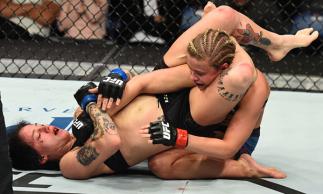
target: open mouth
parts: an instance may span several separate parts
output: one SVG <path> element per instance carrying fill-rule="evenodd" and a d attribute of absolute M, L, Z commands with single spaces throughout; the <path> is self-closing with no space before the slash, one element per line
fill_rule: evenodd
<path fill-rule="evenodd" d="M 204 84 L 199 83 L 195 83 L 197 87 L 202 88 L 204 87 Z"/>

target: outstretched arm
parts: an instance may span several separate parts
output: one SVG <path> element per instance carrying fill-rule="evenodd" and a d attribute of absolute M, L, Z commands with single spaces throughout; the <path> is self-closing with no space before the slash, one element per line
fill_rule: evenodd
<path fill-rule="evenodd" d="M 190 71 L 187 65 L 182 65 L 176 67 L 156 70 L 156 71 L 146 73 L 138 75 L 134 77 L 127 83 L 121 100 L 118 106 L 113 104 L 108 105 L 108 99 L 98 98 L 97 105 L 98 103 L 98 107 L 101 107 L 108 112 L 108 114 L 112 116 L 120 110 L 130 102 L 136 97 L 141 94 L 149 94 L 164 93 L 176 91 L 180 89 L 194 86 L 194 84 L 190 78 Z M 94 89 L 93 92 L 96 92 L 97 89 Z M 105 108 L 108 107 L 108 109 Z"/>

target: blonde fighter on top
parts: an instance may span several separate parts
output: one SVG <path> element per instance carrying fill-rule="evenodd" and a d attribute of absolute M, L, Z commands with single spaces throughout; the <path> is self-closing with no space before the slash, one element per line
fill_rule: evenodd
<path fill-rule="evenodd" d="M 232 158 L 254 133 L 260 126 L 265 104 L 268 98 L 270 90 L 265 78 L 261 72 L 255 68 L 251 58 L 235 40 L 223 34 L 230 33 L 242 43 L 257 46 L 266 50 L 271 60 L 280 60 L 293 48 L 307 46 L 318 37 L 318 32 L 311 29 L 301 30 L 294 35 L 280 35 L 264 30 L 245 16 L 226 6 L 221 6 L 217 8 L 209 2 L 205 9 L 209 11 L 203 18 L 179 37 L 164 56 L 165 65 L 174 68 L 173 70 L 158 70 L 144 75 L 140 75 L 129 81 L 126 87 L 124 96 L 119 107 L 115 106 L 108 111 L 112 115 L 129 102 L 132 98 L 140 93 L 163 93 L 172 92 L 182 88 L 196 86 L 189 91 L 189 113 L 195 126 L 206 126 L 218 124 L 229 119 L 223 140 L 200 137 L 200 134 L 190 135 L 177 128 L 176 124 L 166 119 L 160 126 L 173 125 L 169 130 L 175 133 L 175 137 L 166 139 L 161 138 L 167 134 L 163 133 L 162 127 L 150 126 L 143 130 L 144 136 L 150 138 L 150 142 L 181 147 L 185 147 L 187 151 L 205 154 L 213 158 L 222 159 Z M 171 150 L 156 156 L 160 162 L 164 158 L 166 164 L 174 164 L 174 159 L 169 159 L 172 154 L 177 161 L 183 151 Z M 104 110 L 112 106 L 112 100 L 104 99 L 99 95 L 98 106 Z M 227 119 L 228 113 L 235 108 L 235 113 Z M 162 168 L 167 171 L 166 165 L 154 165 Z M 250 151 L 253 151 L 256 143 L 252 143 Z M 220 30 L 206 30 L 211 27 Z M 184 141 L 184 146 L 176 143 Z M 179 140 L 182 135 L 184 140 Z M 166 156 L 161 159 L 161 155 Z M 224 21 L 233 21 L 228 23 Z"/>
<path fill-rule="evenodd" d="M 90 116 L 94 126 L 94 136 L 87 139 L 83 144 L 75 146 L 76 136 L 65 133 L 61 130 L 52 126 L 25 124 L 17 133 L 18 139 L 21 139 L 38 154 L 36 158 L 37 165 L 41 167 L 50 161 L 58 161 L 62 172 L 65 177 L 76 179 L 83 179 L 102 174 L 118 173 L 119 165 L 116 169 L 114 164 L 127 164 L 120 169 L 137 164 L 149 157 L 149 167 L 157 176 L 167 179 L 186 179 L 232 177 L 267 177 L 284 178 L 285 174 L 274 169 L 258 165 L 248 154 L 242 153 L 238 160 L 232 160 L 233 156 L 245 146 L 245 142 L 250 138 L 254 140 L 258 135 L 251 136 L 254 127 L 259 126 L 264 104 L 269 94 L 269 88 L 265 78 L 259 70 L 256 80 L 251 79 L 249 89 L 240 101 L 239 107 L 230 118 L 226 118 L 226 129 L 223 139 L 212 138 L 195 135 L 188 135 L 185 149 L 173 149 L 169 146 L 147 144 L 147 140 L 138 133 L 139 129 L 156 120 L 164 122 L 163 118 L 169 118 L 169 114 L 164 114 L 165 109 L 156 103 L 156 97 L 145 95 L 134 97 L 139 93 L 158 92 L 160 89 L 164 93 L 184 87 L 188 88 L 184 93 L 180 92 L 190 102 L 185 108 L 190 108 L 191 120 L 199 124 L 199 112 L 193 104 L 202 97 L 209 100 L 204 103 L 209 103 L 215 94 L 222 96 L 216 92 L 206 92 L 213 83 L 216 87 L 216 80 L 223 80 L 223 86 L 227 87 L 225 81 L 232 70 L 222 76 L 217 76 L 226 69 L 214 70 L 201 75 L 196 72 L 197 82 L 203 85 L 189 89 L 195 83 L 190 79 L 192 67 L 195 72 L 194 63 L 194 56 L 190 67 L 183 65 L 162 69 L 143 75 L 136 76 L 127 83 L 120 106 L 110 111 L 109 115 L 95 108 L 94 104 L 86 111 Z M 211 42 L 219 37 L 230 45 L 229 53 L 221 55 L 228 56 L 237 53 L 233 47 L 239 47 L 226 33 L 215 30 L 209 30 L 196 37 L 196 43 L 206 40 Z M 218 115 L 207 115 L 213 117 L 214 121 L 205 120 L 206 124 L 201 127 L 216 124 Z M 227 7 L 222 7 L 221 14 L 238 13 Z M 200 22 L 206 20 L 213 11 L 219 14 L 217 10 L 211 10 Z M 303 36 L 307 39 L 313 38 L 310 33 Z M 212 66 L 200 66 L 208 70 L 212 70 Z M 241 50 L 238 56 L 246 56 L 245 52 Z M 166 89 L 160 88 L 160 83 L 167 85 Z M 14 167 L 21 160 L 13 160 Z M 195 24 L 188 32 L 196 30 Z M 200 98 L 194 98 L 194 93 L 199 94 Z M 182 48 L 182 53 L 186 54 L 186 48 Z M 16 157 L 22 150 L 17 149 Z M 112 157 L 118 160 L 111 163 Z M 249 62 L 251 58 L 246 58 L 245 62 Z M 13 157 L 14 149 L 10 149 Z M 164 97 L 163 93 L 157 96 Z M 202 64 L 208 65 L 207 61 Z M 121 109 L 124 104 L 128 105 Z M 222 48 L 218 46 L 213 49 Z M 227 64 L 231 64 L 230 59 Z M 9 141 L 15 143 L 18 141 Z"/>

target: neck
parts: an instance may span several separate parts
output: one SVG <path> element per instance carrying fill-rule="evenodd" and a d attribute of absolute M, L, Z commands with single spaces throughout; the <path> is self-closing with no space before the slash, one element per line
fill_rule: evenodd
<path fill-rule="evenodd" d="M 70 140 L 67 144 L 66 146 L 68 149 L 66 150 L 70 151 L 72 148 L 76 140 L 76 138 L 72 135 L 71 134 L 71 139 Z"/>

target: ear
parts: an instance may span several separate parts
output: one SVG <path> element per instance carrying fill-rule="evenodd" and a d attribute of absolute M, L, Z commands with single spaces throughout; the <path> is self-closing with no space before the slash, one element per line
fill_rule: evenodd
<path fill-rule="evenodd" d="M 229 64 L 227 63 L 223 63 L 225 64 L 220 65 L 219 69 L 222 70 L 224 70 L 228 68 L 229 66 Z"/>
<path fill-rule="evenodd" d="M 218 70 L 223 70 L 227 69 L 230 65 L 227 63 L 223 63 L 222 65 L 218 66 Z"/>
<path fill-rule="evenodd" d="M 44 165 L 48 160 L 48 156 L 46 155 L 41 155 L 41 158 L 39 160 L 40 164 Z"/>

